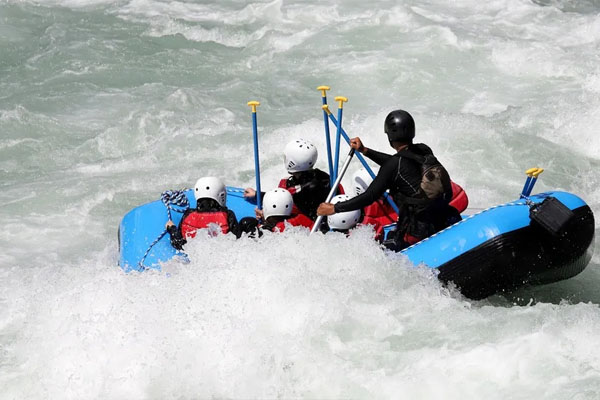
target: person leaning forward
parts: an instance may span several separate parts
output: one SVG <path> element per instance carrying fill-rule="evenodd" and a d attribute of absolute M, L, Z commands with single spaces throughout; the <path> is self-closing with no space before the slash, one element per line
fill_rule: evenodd
<path fill-rule="evenodd" d="M 434 157 L 431 149 L 426 144 L 413 144 L 415 133 L 415 124 L 411 115 L 403 110 L 395 110 L 386 117 L 384 127 L 391 147 L 396 150 L 396 154 L 390 155 L 367 148 L 358 137 L 351 139 L 351 147 L 360 152 L 381 166 L 377 175 L 365 192 L 349 200 L 335 204 L 322 203 L 317 210 L 318 215 L 329 215 L 364 208 L 380 198 L 387 189 L 400 209 L 395 231 L 391 233 L 385 243 L 388 248 L 399 251 L 435 233 L 460 220 L 460 214 L 448 204 L 452 197 L 452 190 L 448 174 Z M 442 171 L 442 176 L 437 179 L 441 187 L 437 196 L 432 199 L 422 186 L 423 178 L 423 162 L 426 158 L 428 163 L 439 164 L 438 171 Z"/>

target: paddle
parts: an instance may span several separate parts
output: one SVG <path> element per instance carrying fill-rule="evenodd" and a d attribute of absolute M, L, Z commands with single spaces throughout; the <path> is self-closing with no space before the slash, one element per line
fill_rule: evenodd
<path fill-rule="evenodd" d="M 257 107 L 261 104 L 257 101 L 250 101 L 246 104 L 251 107 L 252 113 L 253 132 L 254 150 L 255 171 L 256 179 L 256 190 L 257 208 L 262 210 L 261 188 L 260 181 L 260 176 L 259 153 L 258 144 L 257 121 L 257 112 L 256 114 Z"/>
<path fill-rule="evenodd" d="M 328 204 L 334 196 L 338 186 L 340 183 L 344 175 L 347 170 L 351 160 L 356 150 L 352 148 L 348 154 L 347 158 L 343 165 L 340 173 L 337 177 L 325 201 Z M 318 216 L 318 217 L 313 226 L 311 230 L 311 235 L 318 230 L 321 224 L 323 219 L 326 216 Z"/>
<path fill-rule="evenodd" d="M 376 178 L 374 173 L 364 158 L 360 153 L 356 153 L 357 157 L 363 166 L 365 168 L 372 178 Z M 399 209 L 389 194 L 387 192 L 383 194 L 387 201 L 397 214 L 399 214 Z M 323 105 L 322 108 L 329 116 L 333 123 L 337 125 L 337 121 L 329 109 L 328 105 Z M 349 145 L 351 140 L 343 128 L 341 128 L 340 132 L 342 136 Z"/>
<path fill-rule="evenodd" d="M 521 194 L 519 198 L 526 198 L 530 196 L 534 186 L 537 180 L 539 175 L 544 171 L 544 169 L 535 167 L 536 168 L 531 168 L 526 171 L 527 177 L 526 181 Z"/>
<path fill-rule="evenodd" d="M 325 110 L 323 110 L 324 125 L 325 131 L 325 138 L 327 153 L 328 164 L 329 170 L 330 180 L 330 184 L 333 184 L 334 179 L 333 174 L 333 169 L 331 149 L 329 121 L 327 114 Z M 326 86 L 320 86 L 316 89 L 321 91 L 322 97 L 322 104 L 327 106 L 327 90 L 330 90 L 330 87 Z"/>
<path fill-rule="evenodd" d="M 338 116 L 336 126 L 337 126 L 335 155 L 333 179 L 335 181 L 337 177 L 339 164 L 340 139 L 342 127 L 343 103 L 348 101 L 347 97 L 338 96 L 334 99 L 339 103 L 338 110 Z M 335 184 L 332 188 L 336 188 Z"/>

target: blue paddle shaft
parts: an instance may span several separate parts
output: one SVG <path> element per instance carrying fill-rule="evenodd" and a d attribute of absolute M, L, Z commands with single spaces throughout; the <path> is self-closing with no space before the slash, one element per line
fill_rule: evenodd
<path fill-rule="evenodd" d="M 522 198 L 527 196 L 527 192 L 532 178 L 531 176 L 528 176 L 525 183 L 520 196 Z"/>
<path fill-rule="evenodd" d="M 342 128 L 342 124 L 343 108 L 339 107 L 341 108 L 338 108 L 338 118 L 336 123 L 337 127 L 336 139 L 335 156 L 333 178 L 334 182 L 338 175 L 339 162 L 340 140 L 341 132 Z"/>
<path fill-rule="evenodd" d="M 360 152 L 355 154 L 363 166 L 372 178 L 376 178 L 374 173 Z M 384 196 L 386 200 L 397 214 L 399 215 L 399 209 L 389 194 L 386 192 Z M 342 136 L 349 145 L 350 143 L 350 139 L 346 132 L 341 127 L 340 132 Z M 337 121 L 332 114 L 328 114 L 333 123 L 337 125 Z"/>
<path fill-rule="evenodd" d="M 257 205 L 258 209 L 262 209 L 261 189 L 260 180 L 260 173 L 259 152 L 258 145 L 257 122 L 257 117 L 256 112 L 252 112 L 253 131 L 254 149 L 255 172 L 256 178 L 256 193 Z"/>
<path fill-rule="evenodd" d="M 537 180 L 537 177 L 533 177 L 532 179 L 531 177 L 531 181 L 528 188 L 527 189 L 525 196 L 528 197 L 530 196 L 534 186 Z"/>
<path fill-rule="evenodd" d="M 325 137 L 327 153 L 328 160 L 328 164 L 330 179 L 330 185 L 333 185 L 334 178 L 333 177 L 333 167 L 331 149 L 330 133 L 329 124 L 329 120 L 327 116 L 327 112 L 323 109 L 323 113 L 325 132 Z M 322 104 L 327 106 L 327 97 L 322 95 Z"/>

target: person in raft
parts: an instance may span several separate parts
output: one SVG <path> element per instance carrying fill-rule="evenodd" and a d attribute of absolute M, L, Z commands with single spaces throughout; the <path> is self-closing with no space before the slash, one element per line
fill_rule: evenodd
<path fill-rule="evenodd" d="M 242 232 L 242 227 L 238 223 L 235 214 L 225 206 L 227 193 L 225 186 L 218 178 L 212 177 L 203 177 L 198 180 L 195 185 L 194 193 L 197 203 L 196 208 L 189 208 L 183 215 L 179 227 L 169 220 L 166 224 L 166 229 L 170 236 L 170 240 L 173 247 L 178 250 L 182 250 L 183 246 L 187 243 L 187 239 L 195 237 L 198 229 L 208 228 L 211 224 L 216 227 L 221 232 L 226 234 L 230 232 L 239 238 Z"/>
<path fill-rule="evenodd" d="M 397 222 L 398 216 L 388 201 L 383 196 L 371 204 L 363 209 L 363 218 L 360 222 L 360 224 L 372 225 L 376 233 L 375 240 L 382 241 L 384 233 L 384 227 Z M 468 206 L 468 196 L 461 186 L 451 180 L 452 190 L 452 199 L 448 205 L 454 207 L 461 214 Z M 355 194 L 357 196 L 365 192 L 373 180 L 369 173 L 363 167 L 353 174 L 352 181 Z"/>
<path fill-rule="evenodd" d="M 374 201 L 373 203 L 363 208 L 363 217 L 360 222 L 361 224 L 372 225 L 375 231 L 375 239 L 378 241 L 382 241 L 384 233 L 384 227 L 396 222 L 398 218 L 397 214 L 387 200 L 382 196 Z M 365 168 L 361 168 L 353 174 L 352 181 L 355 195 L 358 196 L 365 192 L 373 180 L 373 179 Z"/>
<path fill-rule="evenodd" d="M 393 156 L 366 148 L 358 137 L 351 140 L 351 147 L 360 152 L 381 166 L 377 175 L 365 192 L 349 200 L 335 204 L 323 203 L 318 207 L 318 215 L 332 215 L 340 212 L 361 209 L 371 204 L 382 196 L 387 189 L 400 210 L 395 231 L 391 233 L 384 244 L 393 251 L 399 251 L 445 228 L 461 219 L 457 210 L 449 205 L 452 195 L 452 188 L 450 178 L 447 172 L 434 156 L 432 151 L 426 144 L 413 144 L 415 133 L 415 124 L 411 115 L 403 110 L 395 110 L 386 117 L 384 124 L 384 130 L 387 135 L 391 147 L 397 152 Z"/>
<path fill-rule="evenodd" d="M 293 198 L 294 206 L 293 215 L 303 214 L 313 221 L 317 218 L 317 208 L 321 202 L 325 201 L 330 190 L 330 179 L 329 174 L 314 167 L 317 160 L 318 154 L 316 147 L 309 141 L 302 139 L 296 139 L 288 143 L 284 150 L 284 160 L 287 171 L 291 176 L 280 181 L 278 187 L 288 190 Z M 252 188 L 246 188 L 244 192 L 244 197 L 249 198 L 256 198 L 256 190 Z M 343 193 L 343 189 L 340 185 L 338 192 Z M 256 216 L 261 217 L 259 211 Z"/>
<path fill-rule="evenodd" d="M 303 226 L 310 229 L 314 223 L 310 218 L 303 214 L 293 214 L 293 198 L 291 194 L 288 190 L 279 188 L 266 192 L 263 197 L 263 218 L 264 222 L 259 228 L 273 232 L 283 232 L 287 226 Z"/>
<path fill-rule="evenodd" d="M 349 235 L 349 231 L 353 228 L 358 224 L 362 217 L 362 212 L 360 209 L 337 213 L 327 217 L 327 221 L 329 226 L 332 231 L 337 232 L 341 232 Z M 349 200 L 351 198 L 346 193 L 341 195 L 337 195 L 332 198 L 331 203 L 335 205 L 337 203 Z"/>

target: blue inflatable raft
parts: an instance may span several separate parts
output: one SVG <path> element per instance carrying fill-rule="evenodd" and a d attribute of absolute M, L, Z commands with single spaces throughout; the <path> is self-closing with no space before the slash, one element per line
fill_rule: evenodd
<path fill-rule="evenodd" d="M 529 284 L 545 284 L 570 278 L 582 272 L 592 258 L 595 228 L 593 213 L 587 204 L 579 197 L 569 193 L 556 191 L 537 194 L 530 197 L 495 206 L 466 217 L 458 223 L 402 251 L 416 265 L 424 265 L 439 271 L 438 278 L 445 282 L 454 282 L 465 296 L 476 299 Z M 171 199 L 164 198 L 138 207 L 125 215 L 119 227 L 120 265 L 125 271 L 141 271 L 149 268 L 160 269 L 160 263 L 171 259 L 178 254 L 172 247 L 164 228 L 170 214 L 174 223 L 178 224 L 185 209 Z M 243 198 L 242 189 L 228 187 L 227 207 L 235 212 L 238 220 L 246 216 L 253 216 L 255 205 Z M 191 207 L 195 207 L 195 200 L 190 189 L 179 195 L 185 198 Z"/>

